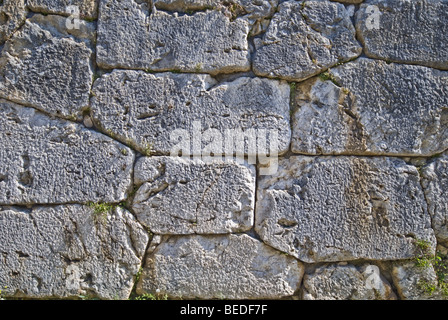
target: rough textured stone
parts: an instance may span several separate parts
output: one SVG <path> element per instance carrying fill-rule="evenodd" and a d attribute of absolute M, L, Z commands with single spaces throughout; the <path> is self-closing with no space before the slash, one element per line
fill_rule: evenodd
<path fill-rule="evenodd" d="M 288 1 L 280 4 L 278 13 L 274 15 L 269 26 L 260 43 L 256 43 L 257 49 L 254 58 L 253 67 L 254 73 L 261 76 L 274 77 L 295 81 L 300 81 L 320 73 L 324 70 L 335 65 L 340 62 L 347 61 L 360 55 L 362 50 L 355 38 L 355 30 L 349 14 L 344 5 L 327 1 L 308 1 L 304 2 Z"/>
<path fill-rule="evenodd" d="M 257 19 L 270 17 L 275 11 L 278 4 L 278 0 L 229 0 L 231 1 L 221 0 L 155 0 L 154 4 L 156 8 L 163 10 L 183 12 L 189 12 L 192 10 L 197 10 L 214 9 L 220 10 L 227 14 L 230 18 L 234 18 L 237 16 L 246 16 L 250 19 Z"/>
<path fill-rule="evenodd" d="M 303 265 L 292 257 L 284 255 L 245 234 L 238 235 L 218 236 L 190 236 L 165 238 L 147 258 L 141 279 L 137 286 L 137 293 L 150 292 L 157 292 L 173 297 L 210 299 L 215 298 L 227 299 L 264 298 L 277 298 L 293 295 L 298 288 L 303 274 Z"/>
<path fill-rule="evenodd" d="M 72 40 L 78 42 L 83 42 L 93 51 L 95 46 L 96 36 L 96 27 L 95 23 L 91 23 L 84 20 L 79 20 L 76 28 L 67 28 L 67 18 L 62 16 L 56 15 L 49 15 L 35 14 L 27 20 L 38 25 L 41 29 L 48 30 L 53 36 L 58 37 L 70 38 Z"/>
<path fill-rule="evenodd" d="M 423 179 L 422 180 L 422 184 L 428 204 L 428 210 L 432 219 L 432 225 L 438 241 L 442 243 L 448 244 L 448 163 L 448 154 L 444 154 L 444 155 L 433 160 L 421 170 Z"/>
<path fill-rule="evenodd" d="M 388 260 L 412 258 L 416 253 L 415 239 L 423 239 L 431 242 L 433 252 L 436 241 L 416 168 L 399 159 L 385 158 L 342 157 L 294 157 L 279 160 L 279 172 L 273 176 L 262 176 L 258 179 L 255 228 L 263 241 L 306 262 L 333 261 L 345 261 L 364 258 L 374 260 Z"/>
<path fill-rule="evenodd" d="M 154 11 L 149 15 L 148 6 L 146 2 L 138 3 L 132 0 L 117 1 L 103 0 L 100 7 L 98 30 L 97 63 L 104 68 L 122 68 L 161 71 L 177 70 L 187 72 L 224 73 L 242 71 L 248 71 L 250 67 L 247 37 L 249 30 L 249 23 L 241 18 L 232 21 L 222 13 L 217 11 L 198 12 L 192 15 L 184 15 L 180 16 L 160 11 Z"/>
<path fill-rule="evenodd" d="M 32 108 L 28 108 L 0 100 L 0 134 L 1 138 L 0 153 L 0 204 L 32 204 L 80 202 L 118 202 L 124 199 L 127 190 L 130 186 L 134 154 L 129 148 L 99 133 L 86 129 L 82 125 L 49 118 Z"/>
<path fill-rule="evenodd" d="M 316 154 L 417 155 L 430 156 L 448 148 L 448 73 L 426 67 L 394 64 L 388 64 L 382 61 L 361 58 L 331 70 L 330 80 L 325 80 L 315 77 L 297 85 L 296 98 L 297 107 L 293 116 L 292 151 L 297 153 Z"/>
<path fill-rule="evenodd" d="M 37 12 L 66 15 L 71 15 L 71 11 L 66 8 L 72 6 L 78 7 L 79 11 L 80 18 L 97 18 L 97 10 L 98 0 L 27 0 L 27 4 L 30 9 Z"/>
<path fill-rule="evenodd" d="M 312 273 L 304 275 L 303 284 L 303 300 L 395 300 L 396 296 L 387 280 L 382 276 L 379 268 L 375 265 L 365 264 L 361 266 L 356 266 L 345 263 L 327 265 L 319 267 Z"/>
<path fill-rule="evenodd" d="M 0 2 L 0 45 L 5 41 L 10 38 L 14 31 L 15 31 L 22 25 L 26 18 L 27 12 L 25 2 L 25 0 L 4 0 Z"/>
<path fill-rule="evenodd" d="M 92 74 L 90 62 L 92 52 L 85 42 L 78 42 L 72 37 L 66 36 L 60 33 L 54 28 L 44 29 L 30 21 L 26 21 L 25 25 L 15 33 L 13 37 L 6 42 L 0 56 L 0 97 L 19 103 L 37 108 L 46 112 L 72 119 L 83 108 L 87 108 L 92 79 Z"/>
<path fill-rule="evenodd" d="M 127 299 L 132 289 L 135 275 L 139 269 L 148 239 L 147 233 L 126 210 L 116 208 L 101 221 L 96 221 L 93 209 L 86 206 L 76 205 L 60 205 L 49 207 L 34 207 L 28 210 L 10 207 L 0 208 L 0 280 L 3 296 L 42 298 L 62 298 L 82 296 L 96 297 L 106 299 Z"/>
<path fill-rule="evenodd" d="M 188 130 L 191 143 L 198 133 L 194 131 L 193 122 L 200 121 L 204 135 L 201 140 L 206 145 L 212 138 L 206 139 L 205 133 L 209 129 L 217 130 L 224 141 L 226 129 L 239 129 L 245 132 L 249 129 L 264 129 L 278 132 L 278 149 L 280 153 L 288 150 L 290 141 L 289 108 L 289 86 L 284 82 L 273 80 L 245 77 L 219 84 L 210 76 L 202 74 L 176 74 L 172 73 L 150 74 L 140 71 L 117 71 L 99 78 L 95 83 L 93 89 L 94 96 L 91 101 L 92 116 L 99 127 L 121 141 L 133 146 L 141 152 L 146 153 L 145 149 L 149 144 L 154 152 L 168 154 L 178 141 L 171 141 L 171 135 L 175 129 Z M 193 146 L 189 151 L 196 153 Z"/>
<path fill-rule="evenodd" d="M 418 64 L 448 70 L 448 48 L 446 44 L 448 40 L 448 0 L 421 0 L 417 1 L 399 0 L 370 0 L 363 4 L 356 14 L 356 27 L 359 38 L 363 44 L 365 53 L 369 57 L 410 64 Z"/>
<path fill-rule="evenodd" d="M 437 288 L 438 282 L 436 273 L 433 267 L 430 266 L 426 267 L 417 267 L 415 261 L 405 261 L 403 262 L 395 262 L 393 266 L 392 273 L 393 281 L 394 285 L 397 289 L 400 299 L 405 300 L 447 300 L 447 297 L 442 294 L 442 292 L 437 289 L 433 292 L 429 292 L 427 288 L 432 286 L 432 287 Z"/>
<path fill-rule="evenodd" d="M 165 234 L 199 234 L 226 233 L 247 231 L 252 227 L 254 218 L 255 190 L 255 170 L 254 166 L 240 165 L 235 162 L 218 161 L 211 164 L 207 164 L 199 160 L 188 160 L 180 158 L 160 157 L 152 157 L 148 158 L 141 158 L 137 161 L 134 171 L 134 183 L 144 183 L 137 191 L 134 198 L 132 208 L 139 221 L 150 229 L 152 233 Z"/>

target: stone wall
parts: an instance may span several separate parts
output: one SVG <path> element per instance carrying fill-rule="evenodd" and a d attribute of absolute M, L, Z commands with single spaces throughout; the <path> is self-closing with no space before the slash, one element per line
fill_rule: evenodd
<path fill-rule="evenodd" d="M 448 272 L 448 63 L 448 0 L 302 0 L 1 0 L 0 9 L 0 298 L 79 298 L 126 299 L 134 297 L 224 299 L 447 299 L 448 285 L 443 279 Z"/>

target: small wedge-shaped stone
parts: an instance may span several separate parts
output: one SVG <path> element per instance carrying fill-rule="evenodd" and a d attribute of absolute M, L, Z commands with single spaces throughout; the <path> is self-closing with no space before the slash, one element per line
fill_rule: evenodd
<path fill-rule="evenodd" d="M 134 283 L 134 275 L 138 272 L 148 240 L 148 234 L 129 212 L 120 208 L 113 209 L 103 217 L 98 217 L 93 208 L 80 205 L 59 205 L 48 207 L 38 206 L 28 210 L 11 207 L 0 208 L 0 277 L 2 288 L 2 296 L 34 298 L 74 298 L 82 296 L 106 299 L 128 299 Z"/>
<path fill-rule="evenodd" d="M 432 225 L 438 241 L 442 243 L 448 244 L 448 155 L 444 153 L 444 155 L 433 160 L 421 170 L 423 178 L 422 180 L 422 184 L 428 204 L 428 210 L 432 218 Z"/>
<path fill-rule="evenodd" d="M 25 0 L 4 0 L 0 2 L 0 45 L 5 41 L 9 39 L 10 37 L 22 24 L 25 21 L 27 13 L 25 2 Z"/>
<path fill-rule="evenodd" d="M 54 29 L 50 31 L 42 28 L 38 25 L 27 20 L 25 25 L 15 33 L 13 37 L 6 42 L 0 56 L 0 97 L 19 103 L 37 108 L 48 113 L 68 118 L 73 117 L 88 105 L 92 76 L 90 62 L 92 51 L 84 42 L 78 42 L 72 37 L 62 35 Z"/>
<path fill-rule="evenodd" d="M 71 15 L 75 18 L 87 18 L 91 19 L 97 17 L 97 12 L 98 0 L 27 0 L 27 4 L 30 9 L 36 12 L 48 13 L 55 14 L 65 15 L 70 16 Z"/>
<path fill-rule="evenodd" d="M 303 156 L 280 160 L 278 174 L 271 176 L 261 176 L 258 181 L 255 228 L 263 241 L 306 262 L 321 262 L 346 261 L 358 259 L 384 260 L 412 258 L 417 253 L 414 238 L 430 241 L 433 252 L 436 242 L 422 189 L 419 182 L 419 174 L 416 168 L 399 159 L 385 158 L 325 157 L 307 157 Z"/>
<path fill-rule="evenodd" d="M 93 89 L 94 96 L 91 101 L 92 114 L 98 126 L 104 131 L 125 143 L 132 145 L 141 152 L 146 154 L 149 147 L 155 152 L 167 155 L 178 144 L 177 129 L 187 131 L 179 137 L 189 139 L 188 145 L 197 139 L 201 145 L 182 151 L 191 154 L 196 154 L 211 145 L 220 145 L 212 148 L 215 154 L 224 154 L 225 145 L 220 143 L 227 137 L 226 130 L 240 138 L 235 129 L 246 133 L 250 130 L 267 130 L 256 137 L 268 139 L 265 145 L 258 139 L 259 151 L 268 144 L 275 150 L 268 133 L 278 132 L 278 153 L 287 152 L 290 143 L 289 106 L 289 87 L 287 83 L 275 80 L 243 77 L 230 82 L 218 84 L 210 76 L 202 74 L 178 74 L 172 73 L 150 74 L 140 71 L 129 71 L 117 70 L 102 77 L 95 82 Z"/>
<path fill-rule="evenodd" d="M 153 233 L 164 234 L 204 234 L 242 232 L 252 228 L 254 217 L 255 191 L 255 170 L 254 166 L 241 165 L 235 162 L 216 161 L 208 165 L 202 161 L 168 157 L 151 157 L 149 158 L 141 158 L 137 161 L 134 171 L 134 182 L 138 184 L 143 183 L 136 193 L 133 202 L 132 208 L 140 222 L 149 228 Z"/>
<path fill-rule="evenodd" d="M 257 75 L 284 79 L 294 81 L 300 81 L 320 73 L 324 70 L 335 65 L 340 62 L 347 61 L 360 55 L 362 50 L 355 37 L 355 30 L 349 14 L 344 5 L 327 1 L 308 1 L 304 2 L 288 1 L 279 5 L 279 12 L 274 15 L 266 33 L 258 44 L 253 63 L 253 70 Z"/>
<path fill-rule="evenodd" d="M 448 148 L 448 72 L 420 66 L 404 65 L 362 58 L 331 70 L 330 80 L 314 78 L 297 85 L 296 98 L 297 107 L 294 112 L 293 123 L 292 151 L 297 153 L 312 154 L 336 154 L 424 156 L 430 156 Z"/>
<path fill-rule="evenodd" d="M 325 265 L 319 267 L 311 273 L 304 275 L 303 284 L 303 300 L 395 300 L 396 296 L 390 284 L 382 275 L 378 266 L 369 264 L 364 264 L 360 266 L 351 265 L 346 263 L 338 263 L 340 264 Z"/>
<path fill-rule="evenodd" d="M 102 134 L 86 129 L 82 125 L 63 121 L 58 119 L 52 119 L 32 108 L 28 108 L 0 100 L 0 164 L 0 204 L 42 204 L 76 202 L 118 202 L 123 200 L 131 183 L 131 177 L 134 155 L 130 149 Z"/>
<path fill-rule="evenodd" d="M 187 72 L 226 73 L 241 71 L 246 71 L 250 70 L 249 56 L 250 56 L 247 39 L 249 28 L 248 22 L 242 19 L 232 21 L 221 12 L 215 11 L 199 12 L 193 15 L 184 15 L 170 14 L 160 11 L 154 11 L 149 15 L 147 2 L 138 3 L 133 0 L 124 0 L 119 2 L 114 0 L 101 0 L 98 30 L 97 63 L 104 68 L 149 69 L 155 71 L 162 71 L 177 70 Z"/>
<path fill-rule="evenodd" d="M 356 27 L 359 38 L 364 46 L 365 53 L 368 57 L 409 64 L 418 64 L 441 69 L 448 70 L 448 22 L 448 0 L 421 0 L 417 1 L 399 0 L 369 0 L 362 4 L 356 15 Z"/>
<path fill-rule="evenodd" d="M 147 257 L 141 280 L 137 286 L 137 293 L 141 294 L 147 292 L 174 297 L 210 299 L 216 298 L 225 299 L 273 299 L 293 295 L 298 288 L 302 277 L 304 268 L 302 264 L 292 257 L 284 255 L 259 241 L 245 234 L 238 235 L 216 236 L 180 236 L 165 237 L 161 243 Z"/>

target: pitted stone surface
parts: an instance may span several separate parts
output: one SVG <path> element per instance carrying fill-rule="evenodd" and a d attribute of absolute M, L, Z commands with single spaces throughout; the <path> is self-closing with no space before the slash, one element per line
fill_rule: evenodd
<path fill-rule="evenodd" d="M 68 16 L 73 13 L 69 6 L 76 7 L 80 18 L 97 18 L 97 12 L 98 0 L 27 0 L 27 4 L 29 8 L 35 12 L 49 13 L 54 14 L 66 15 Z"/>
<path fill-rule="evenodd" d="M 278 174 L 271 176 L 262 176 L 258 179 L 255 228 L 263 241 L 306 262 L 320 262 L 345 261 L 359 259 L 394 260 L 411 258 L 415 256 L 414 238 L 428 240 L 432 245 L 433 252 L 436 242 L 425 200 L 419 181 L 419 175 L 416 168 L 399 159 L 387 158 L 323 157 L 307 157 L 303 156 L 280 160 Z"/>
<path fill-rule="evenodd" d="M 2 142 L 0 146 L 0 204 L 46 204 L 76 202 L 85 203 L 90 201 L 95 202 L 118 202 L 123 200 L 130 185 L 134 154 L 129 148 L 99 133 L 86 129 L 82 125 L 50 118 L 32 108 L 27 108 L 0 99 L 0 134 Z"/>
<path fill-rule="evenodd" d="M 447 296 L 443 295 L 441 291 L 436 288 L 434 292 L 430 293 L 425 289 L 425 285 L 437 288 L 438 285 L 437 274 L 432 266 L 422 267 L 416 266 L 416 261 L 405 261 L 401 262 L 394 262 L 392 270 L 392 278 L 400 299 L 405 300 L 447 300 Z"/>
<path fill-rule="evenodd" d="M 94 209 L 80 205 L 59 205 L 48 207 L 34 207 L 28 210 L 11 207 L 0 207 L 0 280 L 3 296 L 12 297 L 47 298 L 63 298 L 84 296 L 108 299 L 127 299 L 132 289 L 135 275 L 139 269 L 148 239 L 147 233 L 129 212 L 117 207 L 101 221 L 95 221 Z"/>
<path fill-rule="evenodd" d="M 234 161 L 230 162 L 218 161 L 208 164 L 202 161 L 167 157 L 147 157 L 138 159 L 134 171 L 134 182 L 138 184 L 144 182 L 137 191 L 134 198 L 132 208 L 139 221 L 150 229 L 152 233 L 165 234 L 204 234 L 242 232 L 251 229 L 254 220 L 255 188 L 255 166 L 241 165 Z"/>
<path fill-rule="evenodd" d="M 229 14 L 231 18 L 236 18 L 236 16 L 246 16 L 250 19 L 258 19 L 270 17 L 275 11 L 278 4 L 278 0 L 229 0 L 231 1 L 221 0 L 155 0 L 154 4 L 156 8 L 163 10 L 183 12 L 188 12 L 192 10 L 203 10 L 210 9 L 219 10 Z"/>
<path fill-rule="evenodd" d="M 396 296 L 387 280 L 382 276 L 379 268 L 375 265 L 365 264 L 360 266 L 356 266 L 345 263 L 335 264 L 320 266 L 314 272 L 304 275 L 303 284 L 303 300 L 395 300 Z"/>
<path fill-rule="evenodd" d="M 296 81 L 301 81 L 319 73 L 341 62 L 350 60 L 360 55 L 362 50 L 355 37 L 355 30 L 349 14 L 344 5 L 327 1 L 308 1 L 304 2 L 289 1 L 279 4 L 279 10 L 273 17 L 267 31 L 260 42 L 256 44 L 257 49 L 254 57 L 253 68 L 256 75 Z"/>
<path fill-rule="evenodd" d="M 266 137 L 270 147 L 269 132 L 274 131 L 278 133 L 278 152 L 282 153 L 288 151 L 290 140 L 289 87 L 287 83 L 275 80 L 243 77 L 230 82 L 218 84 L 210 76 L 202 74 L 176 74 L 172 73 L 150 74 L 140 71 L 127 71 L 119 70 L 103 76 L 95 82 L 93 89 L 94 96 L 91 101 L 92 115 L 99 127 L 117 139 L 134 147 L 142 153 L 147 153 L 145 148 L 151 147 L 152 151 L 166 155 L 179 143 L 174 130 L 187 130 L 180 138 L 188 138 L 192 144 L 196 137 L 205 147 L 199 146 L 198 150 L 193 146 L 186 151 L 191 154 L 199 154 L 211 144 L 211 139 L 217 134 L 215 144 L 219 145 L 217 154 L 224 154 L 225 146 L 221 147 L 219 139 L 225 140 L 227 130 L 238 129 L 246 133 L 248 129 L 267 130 L 261 136 Z M 194 122 L 200 122 L 200 128 L 195 132 Z M 260 149 L 266 145 L 258 141 Z"/>
<path fill-rule="evenodd" d="M 83 108 L 87 107 L 92 79 L 91 60 L 92 51 L 83 41 L 77 42 L 72 37 L 60 35 L 54 28 L 47 30 L 30 21 L 26 21 L 25 25 L 15 33 L 13 37 L 6 42 L 0 56 L 0 98 L 4 98 L 18 103 L 37 108 L 51 114 L 73 119 Z"/>
<path fill-rule="evenodd" d="M 14 32 L 23 24 L 26 18 L 27 12 L 25 0 L 4 0 L 0 2 L 0 46 L 5 41 L 9 39 Z"/>
<path fill-rule="evenodd" d="M 448 73 L 426 67 L 396 64 L 388 64 L 382 61 L 361 58 L 331 70 L 331 80 L 324 81 L 317 77 L 306 81 L 297 85 L 296 100 L 297 107 L 293 116 L 292 151 L 298 153 L 315 154 L 417 155 L 430 156 L 448 148 Z"/>
<path fill-rule="evenodd" d="M 422 0 L 418 1 L 396 0 L 369 0 L 362 4 L 356 15 L 356 27 L 359 38 L 364 46 L 365 54 L 370 57 L 408 64 L 418 64 L 441 69 L 448 70 L 448 27 L 448 0 Z"/>
<path fill-rule="evenodd" d="M 138 3 L 133 0 L 116 1 L 108 0 L 102 0 L 100 6 L 98 33 L 97 59 L 99 66 L 105 68 L 148 69 L 154 71 L 165 71 L 176 70 L 184 72 L 226 73 L 250 70 L 247 36 L 249 31 L 249 24 L 246 20 L 238 19 L 232 21 L 222 13 L 217 11 L 198 12 L 192 15 L 183 15 L 171 14 L 160 11 L 153 11 L 150 16 L 147 2 Z"/>
<path fill-rule="evenodd" d="M 432 219 L 432 225 L 436 235 L 437 239 L 440 243 L 448 244 L 448 162 L 448 156 L 445 152 L 445 154 L 433 160 L 421 170 L 422 174 L 422 184 L 428 204 L 428 210 Z"/>
<path fill-rule="evenodd" d="M 147 257 L 141 280 L 137 287 L 137 293 L 152 292 L 157 292 L 173 297 L 211 299 L 216 298 L 225 299 L 264 298 L 268 299 L 279 298 L 292 295 L 299 286 L 304 270 L 303 265 L 294 258 L 284 255 L 259 241 L 244 234 L 238 235 L 214 236 L 190 236 L 165 238 Z"/>

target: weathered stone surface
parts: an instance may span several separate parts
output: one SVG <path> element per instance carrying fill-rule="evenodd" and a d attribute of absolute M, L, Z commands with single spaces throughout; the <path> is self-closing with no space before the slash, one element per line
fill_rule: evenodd
<path fill-rule="evenodd" d="M 448 298 L 443 295 L 441 291 L 437 289 L 438 284 L 437 275 L 433 267 L 432 266 L 422 267 L 417 266 L 415 261 L 405 261 L 403 262 L 394 262 L 392 273 L 393 282 L 397 290 L 400 299 L 407 300 L 445 300 Z M 435 288 L 434 292 L 430 292 L 429 287 L 433 287 Z"/>
<path fill-rule="evenodd" d="M 95 221 L 93 209 L 86 206 L 76 205 L 59 205 L 50 207 L 34 207 L 28 210 L 11 207 L 0 208 L 0 281 L 2 288 L 2 295 L 7 296 L 41 298 L 62 298 L 82 296 L 96 297 L 106 299 L 127 299 L 132 289 L 135 275 L 139 269 L 148 239 L 147 233 L 129 212 L 117 207 L 101 221 Z"/>
<path fill-rule="evenodd" d="M 235 162 L 217 161 L 208 165 L 202 161 L 168 157 L 147 157 L 138 159 L 134 171 L 134 182 L 138 184 L 143 183 L 137 191 L 134 198 L 132 208 L 139 221 L 150 229 L 152 233 L 165 234 L 204 234 L 242 232 L 252 228 L 254 217 L 255 193 L 255 170 L 254 166 L 241 165 Z"/>
<path fill-rule="evenodd" d="M 67 16 L 71 15 L 74 12 L 68 7 L 73 6 L 78 8 L 80 18 L 97 18 L 97 12 L 98 0 L 27 0 L 27 4 L 30 9 L 37 12 L 66 15 Z"/>
<path fill-rule="evenodd" d="M 352 4 L 358 4 L 363 2 L 363 0 L 335 0 L 335 1 L 343 3 Z"/>
<path fill-rule="evenodd" d="M 63 38 L 69 38 L 74 41 L 79 42 L 84 42 L 92 51 L 95 46 L 96 36 L 96 28 L 95 23 L 91 23 L 84 20 L 78 20 L 76 27 L 71 28 L 67 28 L 67 18 L 62 16 L 56 15 L 49 15 L 35 14 L 27 20 L 38 25 L 41 29 L 48 30 L 53 36 Z"/>
<path fill-rule="evenodd" d="M 249 23 L 241 18 L 232 21 L 222 13 L 217 11 L 198 12 L 192 15 L 184 15 L 180 16 L 160 11 L 152 12 L 150 16 L 147 2 L 138 3 L 132 0 L 117 1 L 103 0 L 100 5 L 100 11 L 98 29 L 97 63 L 104 68 L 122 68 L 161 71 L 177 70 L 187 72 L 224 73 L 250 70 L 247 36 L 249 31 Z"/>
<path fill-rule="evenodd" d="M 448 48 L 446 44 L 448 40 L 448 0 L 422 0 L 418 1 L 396 0 L 367 0 L 356 13 L 356 27 L 359 38 L 363 44 L 365 53 L 369 57 L 410 64 L 418 64 L 448 70 Z"/>
<path fill-rule="evenodd" d="M 216 298 L 228 299 L 263 298 L 277 298 L 293 295 L 298 288 L 303 274 L 303 265 L 294 258 L 282 254 L 268 246 L 244 234 L 239 235 L 217 236 L 190 236 L 165 238 L 147 258 L 140 282 L 137 287 L 137 293 L 150 292 L 154 293 L 157 291 L 170 297 L 195 298 L 211 299 Z"/>
<path fill-rule="evenodd" d="M 317 77 L 297 85 L 296 98 L 297 107 L 293 116 L 292 152 L 311 154 L 332 154 L 417 155 L 430 156 L 448 148 L 448 73 L 426 67 L 396 64 L 388 64 L 382 61 L 361 58 L 331 70 L 331 80 L 324 81 Z"/>
<path fill-rule="evenodd" d="M 49 118 L 45 115 L 32 108 L 27 108 L 0 99 L 0 135 L 1 139 L 0 156 L 0 204 L 41 204 L 79 202 L 118 202 L 123 200 L 130 185 L 134 154 L 129 148 L 99 133 L 86 129 L 82 125 Z"/>
<path fill-rule="evenodd" d="M 349 14 L 344 5 L 327 1 L 308 1 L 304 2 L 288 1 L 280 4 L 278 12 L 273 17 L 267 31 L 260 42 L 256 44 L 257 49 L 254 57 L 253 68 L 256 75 L 272 77 L 295 81 L 300 81 L 320 73 L 324 70 L 335 65 L 340 62 L 347 61 L 360 55 L 362 50 L 355 37 L 355 30 Z"/>
<path fill-rule="evenodd" d="M 94 96 L 91 101 L 92 115 L 99 127 L 121 141 L 133 146 L 142 153 L 147 153 L 145 149 L 150 145 L 155 153 L 169 154 L 178 143 L 178 135 L 171 136 L 176 129 L 186 131 L 180 138 L 188 138 L 187 146 L 196 139 L 205 146 L 193 147 L 186 151 L 191 154 L 200 154 L 205 148 L 213 143 L 208 143 L 218 135 L 214 143 L 220 147 L 213 148 L 218 155 L 225 152 L 217 152 L 225 149 L 218 140 L 225 139 L 227 129 L 239 129 L 245 132 L 249 129 L 255 129 L 278 132 L 278 151 L 282 153 L 288 150 L 290 141 L 289 108 L 289 87 L 286 82 L 264 79 L 243 77 L 230 82 L 218 84 L 210 76 L 202 74 L 176 74 L 172 73 L 150 74 L 140 71 L 128 71 L 118 70 L 103 76 L 95 82 L 93 89 Z M 196 121 L 202 123 L 197 131 L 193 125 Z M 259 147 L 264 146 L 259 139 Z"/>
<path fill-rule="evenodd" d="M 156 8 L 163 10 L 183 12 L 189 12 L 192 10 L 202 10 L 211 9 L 220 10 L 227 14 L 230 18 L 234 18 L 237 16 L 246 16 L 250 19 L 257 19 L 270 17 L 275 11 L 278 4 L 278 0 L 228 0 L 230 1 L 222 0 L 155 0 L 154 4 Z"/>
<path fill-rule="evenodd" d="M 381 274 L 380 270 L 376 265 L 364 264 L 360 266 L 356 266 L 345 263 L 334 264 L 318 267 L 314 272 L 304 275 L 303 284 L 303 300 L 395 300 L 396 296 L 387 280 Z"/>
<path fill-rule="evenodd" d="M 25 2 L 25 0 L 4 0 L 0 2 L 0 45 L 5 41 L 10 38 L 14 31 L 16 31 L 26 19 L 27 12 Z"/>
<path fill-rule="evenodd" d="M 421 170 L 422 176 L 422 184 L 428 204 L 428 210 L 432 219 L 432 226 L 438 241 L 442 243 L 448 244 L 448 166 L 448 154 L 444 154 L 444 155 L 431 161 L 430 163 Z"/>
<path fill-rule="evenodd" d="M 434 249 L 436 241 L 416 168 L 399 159 L 387 158 L 325 157 L 307 157 L 303 156 L 279 160 L 279 172 L 273 176 L 261 176 L 258 180 L 255 227 L 262 240 L 273 247 L 288 253 L 306 262 L 333 261 L 346 261 L 363 258 L 374 260 L 394 260 L 410 258 L 416 255 L 415 238 L 429 241 Z"/>
<path fill-rule="evenodd" d="M 19 103 L 34 107 L 49 113 L 68 118 L 73 118 L 83 108 L 87 107 L 92 79 L 92 73 L 90 62 L 92 52 L 85 42 L 78 42 L 72 37 L 62 35 L 54 28 L 44 29 L 30 21 L 26 21 L 24 26 L 15 33 L 13 37 L 6 42 L 0 56 L 0 97 Z"/>

